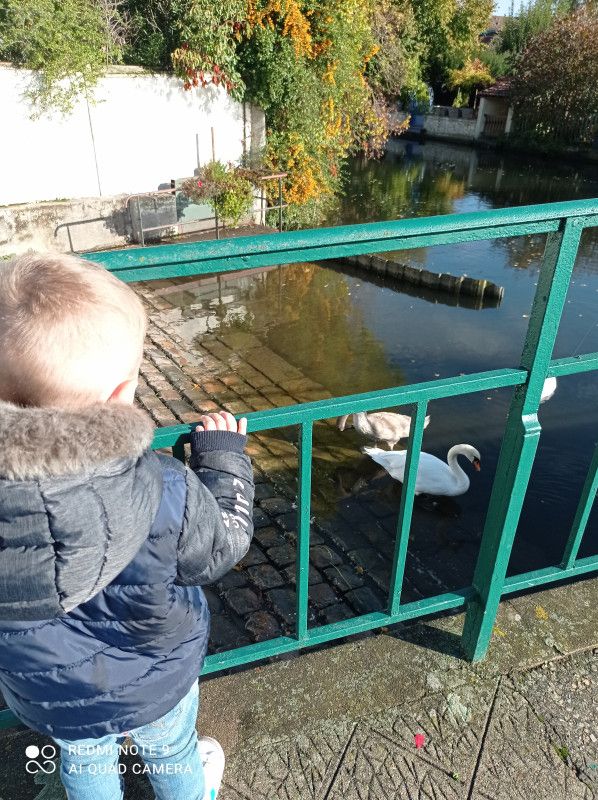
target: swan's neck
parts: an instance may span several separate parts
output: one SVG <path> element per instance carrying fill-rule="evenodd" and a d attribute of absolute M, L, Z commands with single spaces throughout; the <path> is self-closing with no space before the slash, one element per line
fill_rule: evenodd
<path fill-rule="evenodd" d="M 368 418 L 367 413 L 363 412 L 358 413 L 353 413 L 353 425 L 357 431 L 363 434 L 371 434 L 372 431 L 371 424 Z"/>
<path fill-rule="evenodd" d="M 468 489 L 470 481 L 468 476 L 458 462 L 458 455 L 463 454 L 463 450 L 457 445 L 450 449 L 447 456 L 447 463 L 453 474 L 456 482 L 460 486 L 466 486 Z"/>

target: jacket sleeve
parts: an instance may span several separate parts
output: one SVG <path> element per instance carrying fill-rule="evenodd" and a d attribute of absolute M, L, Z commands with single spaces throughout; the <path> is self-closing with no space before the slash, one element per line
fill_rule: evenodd
<path fill-rule="evenodd" d="M 231 569 L 247 553 L 253 533 L 253 508 L 254 486 L 250 460 L 243 452 L 247 438 L 241 434 L 225 431 L 203 431 L 191 433 L 191 469 L 186 469 L 187 492 L 185 514 L 178 549 L 177 583 L 181 585 L 204 585 L 212 583 Z"/>

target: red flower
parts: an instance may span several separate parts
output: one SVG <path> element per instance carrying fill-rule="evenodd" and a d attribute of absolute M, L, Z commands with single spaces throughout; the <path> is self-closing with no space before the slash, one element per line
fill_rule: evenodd
<path fill-rule="evenodd" d="M 203 186 L 203 182 L 200 180 L 197 181 L 197 186 L 201 188 Z"/>

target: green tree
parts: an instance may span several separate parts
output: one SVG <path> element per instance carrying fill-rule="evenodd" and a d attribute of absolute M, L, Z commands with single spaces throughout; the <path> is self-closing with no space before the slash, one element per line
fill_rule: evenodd
<path fill-rule="evenodd" d="M 523 52 L 533 37 L 550 27 L 555 19 L 566 15 L 574 9 L 576 0 L 534 0 L 526 5 L 522 2 L 516 15 L 512 4 L 510 14 L 507 18 L 499 39 L 498 52 L 510 54 L 512 68 L 514 65 L 514 57 Z"/>
<path fill-rule="evenodd" d="M 544 144 L 561 143 L 579 144 L 592 142 L 598 127 L 598 37 L 596 33 L 598 26 L 598 10 L 593 6 L 561 18 L 556 18 L 548 29 L 532 38 L 519 60 L 513 82 L 513 99 L 516 107 L 515 120 L 518 131 Z"/>
<path fill-rule="evenodd" d="M 87 94 L 97 81 L 106 65 L 120 60 L 126 19 L 119 3 L 105 0 L 0 0 L 0 57 L 36 73 L 26 93 L 38 114 L 53 108 L 67 113 L 81 94 Z"/>
<path fill-rule="evenodd" d="M 434 86 L 443 86 L 448 77 L 449 71 L 460 68 L 475 55 L 479 47 L 479 34 L 486 28 L 493 9 L 493 0 L 412 0 L 419 41 L 423 49 L 422 58 L 422 68 L 425 79 Z"/>

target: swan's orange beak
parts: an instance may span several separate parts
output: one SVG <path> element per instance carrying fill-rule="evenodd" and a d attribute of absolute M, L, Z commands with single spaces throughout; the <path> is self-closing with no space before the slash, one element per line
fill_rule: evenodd
<path fill-rule="evenodd" d="M 475 470 L 479 472 L 481 471 L 481 464 L 479 459 L 475 458 L 474 458 L 472 463 L 474 467 Z"/>

